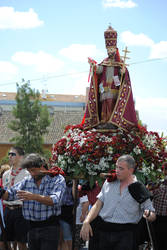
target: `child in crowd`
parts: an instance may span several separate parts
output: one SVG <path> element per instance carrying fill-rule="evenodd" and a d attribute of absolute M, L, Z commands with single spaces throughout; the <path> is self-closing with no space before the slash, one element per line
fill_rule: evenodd
<path fill-rule="evenodd" d="M 82 225 L 83 222 L 88 212 L 89 206 L 88 196 L 86 195 L 83 196 L 79 198 L 79 203 L 77 207 L 76 214 L 76 227 L 75 244 L 75 250 L 81 250 L 82 247 L 85 246 L 85 242 L 80 238 L 80 232 Z"/>

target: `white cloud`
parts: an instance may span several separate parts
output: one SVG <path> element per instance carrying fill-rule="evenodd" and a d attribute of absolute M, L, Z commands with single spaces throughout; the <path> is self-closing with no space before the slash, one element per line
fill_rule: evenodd
<path fill-rule="evenodd" d="M 96 46 L 97 45 L 87 45 L 77 44 L 73 44 L 66 48 L 62 49 L 59 53 L 64 56 L 65 56 L 71 60 L 77 62 L 86 62 L 88 61 L 88 57 L 93 57 L 104 56 L 104 53 L 97 49 Z"/>
<path fill-rule="evenodd" d="M 126 1 L 118 0 L 103 0 L 103 3 L 104 7 L 112 7 L 127 8 L 133 8 L 137 6 L 137 5 L 134 1 L 130 0 Z"/>
<path fill-rule="evenodd" d="M 142 33 L 138 34 L 133 34 L 133 33 L 129 31 L 125 31 L 121 33 L 120 37 L 121 41 L 127 45 L 128 46 L 142 46 L 149 47 L 150 49 L 150 54 L 149 58 L 151 59 L 162 58 L 166 58 L 167 56 L 167 41 L 161 41 L 158 43 L 153 43 L 155 42 L 146 35 Z"/>
<path fill-rule="evenodd" d="M 0 73 L 3 73 L 15 75 L 18 73 L 18 68 L 16 66 L 9 62 L 5 61 L 0 61 Z"/>
<path fill-rule="evenodd" d="M 123 42 L 128 46 L 147 46 L 149 47 L 154 45 L 154 41 L 151 39 L 146 35 L 142 33 L 138 34 L 133 34 L 133 33 L 129 31 L 125 31 L 121 33 L 120 37 L 122 41 Z"/>
<path fill-rule="evenodd" d="M 167 98 L 140 98 L 138 97 L 134 100 L 136 100 L 136 108 L 139 112 L 139 116 L 143 123 L 147 125 L 149 131 L 151 130 L 159 133 L 164 132 L 166 136 L 167 135 L 167 131 L 166 127 L 167 121 Z"/>
<path fill-rule="evenodd" d="M 150 98 L 152 97 L 146 98 L 141 98 L 137 97 L 136 100 L 136 104 L 137 108 L 153 109 L 155 109 L 155 108 L 160 110 L 161 109 L 165 109 L 167 113 L 167 98 Z"/>
<path fill-rule="evenodd" d="M 88 82 L 88 73 L 84 73 L 84 74 L 77 75 L 76 73 L 75 77 L 71 76 L 73 83 L 73 87 L 68 91 L 68 95 L 70 92 L 70 94 L 81 95 L 86 95 L 86 87 L 89 87 L 90 84 Z"/>
<path fill-rule="evenodd" d="M 158 43 L 153 45 L 151 48 L 150 58 L 152 59 L 153 58 L 162 58 L 167 57 L 167 41 L 161 41 Z"/>
<path fill-rule="evenodd" d="M 47 73 L 54 73 L 59 71 L 64 65 L 64 63 L 60 60 L 53 56 L 42 51 L 40 51 L 36 53 L 28 52 L 24 52 L 24 51 L 22 52 L 17 52 L 12 56 L 12 60 L 20 64 L 30 66 L 34 66 L 36 71 L 38 72 Z"/>
<path fill-rule="evenodd" d="M 43 25 L 43 21 L 39 20 L 37 13 L 31 8 L 26 12 L 21 12 L 15 11 L 13 7 L 0 7 L 0 29 L 25 29 L 34 28 Z"/>

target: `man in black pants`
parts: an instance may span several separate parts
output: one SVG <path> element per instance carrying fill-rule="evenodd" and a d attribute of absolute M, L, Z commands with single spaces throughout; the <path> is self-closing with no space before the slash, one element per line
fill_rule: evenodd
<path fill-rule="evenodd" d="M 30 250 L 57 250 L 58 248 L 59 235 L 60 229 L 59 222 L 59 218 L 61 211 L 61 203 L 63 195 L 65 191 L 66 186 L 64 177 L 61 174 L 61 169 L 57 168 L 54 172 L 54 176 L 50 176 L 49 171 L 47 171 L 48 166 L 45 160 L 40 155 L 36 154 L 29 154 L 23 161 L 21 165 L 22 169 L 27 169 L 30 175 L 14 186 L 6 191 L 4 189 L 0 189 L 0 198 L 7 200 L 15 200 L 20 199 L 23 201 L 23 205 L 22 210 L 23 216 L 29 223 L 30 228 L 28 234 L 28 245 Z"/>
<path fill-rule="evenodd" d="M 147 220 L 151 221 L 155 220 L 156 216 L 155 217 L 154 209 L 145 188 L 140 182 L 136 182 L 133 174 L 135 169 L 135 162 L 132 156 L 128 155 L 124 155 L 119 157 L 116 163 L 116 171 L 117 179 L 113 182 L 109 182 L 106 180 L 102 187 L 102 189 L 98 196 L 97 195 L 98 199 L 90 211 L 88 215 L 83 224 L 81 231 L 81 237 L 85 240 L 89 240 L 89 236 L 93 236 L 93 232 L 90 223 L 92 221 L 99 215 L 98 219 L 99 229 L 99 249 L 108 250 L 134 250 L 134 236 L 137 224 L 143 215 Z"/>
<path fill-rule="evenodd" d="M 167 222 L 167 162 L 164 162 L 162 168 L 165 178 L 163 182 L 158 185 L 160 186 L 156 188 L 152 191 L 153 193 L 153 205 L 154 205 L 157 217 L 156 221 L 154 223 L 155 233 L 156 237 L 157 249 L 160 250 L 166 250 L 167 248 L 167 238 L 166 234 Z"/>

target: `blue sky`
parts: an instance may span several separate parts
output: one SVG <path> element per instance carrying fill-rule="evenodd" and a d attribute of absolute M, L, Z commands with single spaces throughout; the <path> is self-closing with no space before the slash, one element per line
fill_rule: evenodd
<path fill-rule="evenodd" d="M 91 57 L 100 63 L 107 55 L 104 40 L 104 31 L 107 29 L 109 22 L 118 33 L 118 47 L 121 55 L 126 45 L 130 51 L 128 63 L 134 97 L 136 102 L 136 107 L 139 111 L 140 118 L 148 126 L 148 130 L 163 132 L 167 136 L 167 82 L 166 78 L 167 66 L 167 34 L 166 29 L 167 19 L 166 14 L 167 2 L 163 0 L 73 0 L 63 0 L 59 1 L 55 0 L 5 0 L 0 1 L 0 75 L 0 92 L 6 91 L 11 92 L 16 92 L 16 82 L 21 82 L 22 78 L 30 81 L 32 87 L 40 90 L 47 89 L 48 93 L 63 94 L 85 94 L 86 87 L 89 86 L 88 79 L 89 66 L 86 58 Z"/>

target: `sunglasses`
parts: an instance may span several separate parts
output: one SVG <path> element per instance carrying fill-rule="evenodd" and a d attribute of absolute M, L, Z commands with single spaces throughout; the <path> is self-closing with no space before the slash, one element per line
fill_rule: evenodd
<path fill-rule="evenodd" d="M 16 153 L 12 152 L 11 152 L 10 153 L 9 151 L 8 156 L 13 156 L 11 157 L 16 156 Z"/>

